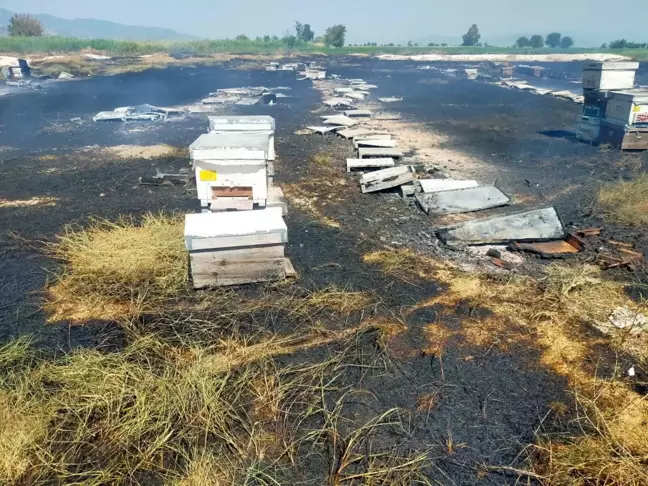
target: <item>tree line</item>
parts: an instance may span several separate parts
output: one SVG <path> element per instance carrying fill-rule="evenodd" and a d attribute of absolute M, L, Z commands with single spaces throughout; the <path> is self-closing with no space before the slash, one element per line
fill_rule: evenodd
<path fill-rule="evenodd" d="M 608 44 L 604 44 L 600 47 L 604 49 L 608 48 L 612 49 L 643 49 L 648 48 L 648 43 L 639 43 L 631 41 L 627 41 L 626 39 L 619 39 L 610 42 L 608 47 Z"/>
<path fill-rule="evenodd" d="M 345 45 L 347 29 L 344 25 L 335 25 L 328 28 L 321 37 L 316 38 L 311 25 L 296 21 L 295 23 L 294 34 L 289 32 L 281 39 L 277 36 L 272 36 L 256 37 L 255 41 L 267 43 L 281 41 L 286 47 L 293 48 L 301 44 L 307 44 L 312 42 L 321 43 L 333 47 L 339 48 Z M 19 37 L 31 37 L 42 36 L 45 32 L 43 25 L 37 18 L 27 14 L 15 14 L 10 18 L 7 31 L 10 36 Z M 234 39 L 242 43 L 252 41 L 248 36 L 241 34 Z"/>
<path fill-rule="evenodd" d="M 562 34 L 557 32 L 553 32 L 544 37 L 541 35 L 533 35 L 529 37 L 524 36 L 520 37 L 516 40 L 515 46 L 521 48 L 540 48 L 544 46 L 552 48 L 559 48 L 568 49 L 574 45 L 574 41 L 572 37 L 568 36 L 562 36 Z"/>
<path fill-rule="evenodd" d="M 299 21 L 295 21 L 295 34 L 287 33 L 283 40 L 287 47 L 295 47 L 301 44 L 315 43 L 324 44 L 330 47 L 340 48 L 345 45 L 347 30 L 346 26 L 340 24 L 332 26 L 326 29 L 324 34 L 317 38 L 310 24 L 305 24 Z"/>

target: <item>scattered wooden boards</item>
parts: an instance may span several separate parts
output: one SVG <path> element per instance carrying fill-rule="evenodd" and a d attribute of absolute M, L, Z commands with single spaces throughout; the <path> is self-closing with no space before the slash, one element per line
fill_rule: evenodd
<path fill-rule="evenodd" d="M 367 193 L 374 192 L 399 186 L 405 184 L 414 180 L 415 170 L 410 166 L 399 166 L 367 173 L 363 175 L 360 181 L 361 189 L 363 193 Z"/>
<path fill-rule="evenodd" d="M 336 133 L 346 139 L 351 139 L 357 137 L 373 135 L 388 135 L 388 132 L 373 129 L 357 128 L 347 128 L 339 131 Z"/>
<path fill-rule="evenodd" d="M 363 109 L 354 109 L 352 110 L 348 110 L 344 111 L 344 114 L 348 117 L 370 117 L 374 114 L 369 110 Z"/>
<path fill-rule="evenodd" d="M 382 158 L 396 158 L 394 159 L 402 158 L 404 154 L 402 150 L 393 148 L 358 148 L 359 158 L 361 159 L 373 157 Z"/>
<path fill-rule="evenodd" d="M 347 172 L 350 172 L 354 169 L 364 169 L 385 168 L 394 167 L 395 163 L 392 158 L 378 158 L 374 159 L 347 159 Z"/>
<path fill-rule="evenodd" d="M 396 148 L 398 144 L 397 140 L 375 139 L 359 139 L 354 142 L 354 148 L 358 149 L 363 147 L 386 148 Z"/>

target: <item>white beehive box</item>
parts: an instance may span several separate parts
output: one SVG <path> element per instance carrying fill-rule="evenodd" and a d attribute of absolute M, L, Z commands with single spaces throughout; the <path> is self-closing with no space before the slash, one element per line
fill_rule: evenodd
<path fill-rule="evenodd" d="M 282 217 L 281 207 L 276 207 L 257 211 L 191 214 L 185 216 L 185 245 L 189 252 L 191 272 L 194 288 L 198 289 L 213 286 L 235 285 L 276 280 L 280 280 L 286 277 L 286 260 L 284 256 L 284 246 L 287 241 L 287 229 Z"/>
<path fill-rule="evenodd" d="M 643 90 L 620 91 L 611 93 L 612 97 L 607 104 L 605 116 L 606 121 L 612 123 L 620 125 L 631 125 L 648 126 L 648 90 L 642 89 Z"/>
<path fill-rule="evenodd" d="M 590 89 L 604 91 L 630 89 L 634 87 L 635 75 L 639 66 L 639 62 L 593 62 L 585 65 L 583 69 L 583 77 L 582 84 L 584 89 Z"/>
<path fill-rule="evenodd" d="M 241 133 L 220 133 L 210 132 L 199 137 L 190 147 L 190 154 L 195 172 L 197 191 L 202 207 L 209 207 L 214 210 L 239 209 L 251 209 L 254 204 L 265 207 L 267 199 L 267 178 L 268 134 L 259 132 Z"/>
<path fill-rule="evenodd" d="M 276 123 L 274 118 L 269 116 L 208 116 L 210 132 L 221 133 L 267 133 L 269 137 L 268 146 L 268 160 L 275 160 L 275 137 Z"/>
<path fill-rule="evenodd" d="M 185 219 L 185 245 L 188 251 L 221 250 L 219 249 L 267 245 L 284 245 L 288 242 L 287 227 L 282 216 L 282 208 L 275 207 L 256 211 L 238 212 L 206 213 L 186 214 Z"/>

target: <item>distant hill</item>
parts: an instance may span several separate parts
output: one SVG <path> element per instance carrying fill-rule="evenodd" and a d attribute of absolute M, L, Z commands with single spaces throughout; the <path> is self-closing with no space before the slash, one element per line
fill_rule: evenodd
<path fill-rule="evenodd" d="M 121 40 L 142 40 L 157 41 L 180 40 L 195 40 L 197 37 L 175 31 L 171 29 L 154 27 L 137 26 L 125 25 L 113 22 L 94 19 L 65 19 L 46 14 L 36 14 L 32 16 L 40 20 L 48 34 L 67 37 L 86 38 L 97 38 Z M 0 8 L 0 35 L 6 35 L 6 26 L 15 12 Z"/>

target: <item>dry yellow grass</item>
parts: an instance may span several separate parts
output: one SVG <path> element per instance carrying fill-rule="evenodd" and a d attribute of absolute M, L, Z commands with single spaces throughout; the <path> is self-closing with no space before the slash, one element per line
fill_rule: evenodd
<path fill-rule="evenodd" d="M 408 251 L 385 251 L 365 255 L 365 262 L 380 265 L 384 271 L 406 280 L 424 278 L 437 281 L 448 289 L 438 295 L 413 307 L 410 312 L 425 307 L 435 307 L 463 317 L 463 325 L 454 332 L 438 322 L 426 326 L 428 342 L 426 351 L 441 358 L 448 340 L 454 335 L 471 346 L 496 347 L 506 352 L 512 345 L 532 346 L 540 352 L 540 364 L 567 378 L 577 398 L 571 410 L 582 430 L 582 435 L 569 431 L 562 435 L 540 436 L 535 446 L 534 477 L 549 485 L 620 484 L 636 486 L 648 483 L 648 401 L 620 379 L 602 380 L 597 377 L 597 345 L 606 345 L 617 351 L 626 353 L 638 350 L 637 359 L 646 363 L 647 337 L 630 349 L 624 331 L 604 337 L 582 332 L 582 328 L 607 321 L 611 311 L 618 307 L 627 307 L 638 312 L 646 312 L 646 304 L 631 301 L 623 283 L 606 279 L 598 266 L 551 264 L 541 281 L 519 276 L 506 277 L 464 272 L 425 256 Z"/>
<path fill-rule="evenodd" d="M 603 217 L 606 222 L 632 226 L 644 226 L 648 225 L 648 174 L 643 173 L 639 175 L 631 181 L 621 181 L 604 185 L 598 192 L 596 210 Z"/>
<path fill-rule="evenodd" d="M 347 314 L 365 309 L 375 304 L 375 297 L 366 292 L 349 291 L 332 286 L 320 290 L 308 292 L 306 296 L 299 298 L 291 296 L 286 297 L 274 302 L 273 307 L 286 311 L 290 314 L 302 317 L 312 317 L 324 311 L 340 314 Z"/>
<path fill-rule="evenodd" d="M 45 437 L 48 421 L 53 415 L 52 411 L 29 400 L 29 390 L 24 389 L 12 394 L 0 391 L 0 483 L 7 484 L 15 482 L 27 472 L 31 465 L 33 459 L 34 445 Z"/>
<path fill-rule="evenodd" d="M 0 197 L 0 208 L 8 208 L 31 207 L 48 207 L 55 206 L 60 200 L 59 198 L 51 197 L 33 197 L 29 199 L 19 200 L 7 200 Z"/>
<path fill-rule="evenodd" d="M 153 304 L 177 295 L 185 288 L 188 274 L 186 252 L 183 242 L 183 217 L 147 214 L 138 222 L 125 217 L 115 222 L 94 219 L 87 228 L 68 227 L 51 248 L 52 254 L 67 265 L 49 290 L 46 309 L 50 314 L 50 321 L 66 319 L 76 322 L 92 319 L 114 320 L 120 313 L 124 319 L 140 311 L 146 310 Z"/>
<path fill-rule="evenodd" d="M 122 145 L 107 147 L 104 150 L 107 154 L 126 159 L 139 158 L 147 159 L 168 158 L 174 157 L 177 158 L 189 158 L 188 148 L 175 147 L 167 144 L 159 144 L 157 145 L 146 146 L 136 145 Z"/>
<path fill-rule="evenodd" d="M 206 56 L 177 59 L 166 53 L 158 53 L 149 55 L 124 59 L 119 62 L 99 62 L 89 59 L 81 54 L 76 54 L 39 59 L 34 59 L 31 66 L 41 73 L 57 77 L 62 72 L 68 72 L 79 77 L 94 75 L 113 75 L 131 72 L 138 72 L 155 68 L 163 68 L 171 66 L 212 65 L 230 60 L 233 56 L 226 54 L 215 54 Z"/>
<path fill-rule="evenodd" d="M 324 153 L 319 153 L 314 155 L 311 159 L 312 163 L 318 166 L 329 167 L 332 163 L 332 158 L 330 154 Z"/>
<path fill-rule="evenodd" d="M 337 342 L 353 341 L 354 335 L 375 327 L 367 323 L 335 333 L 305 332 L 289 336 L 267 336 L 249 343 L 243 337 L 222 339 L 208 347 L 177 348 L 168 344 L 157 335 L 127 328 L 128 346 L 119 352 L 106 353 L 84 348 L 55 359 L 25 358 L 28 348 L 23 340 L 0 349 L 0 411 L 0 483 L 21 483 L 146 484 L 151 477 L 165 478 L 168 484 L 186 485 L 277 484 L 274 475 L 280 458 L 309 440 L 310 432 L 298 430 L 302 420 L 324 412 L 318 410 L 325 393 L 340 378 L 341 362 L 336 358 L 305 365 L 279 368 L 271 358 Z M 412 474 L 408 464 L 424 465 L 425 455 L 419 455 L 413 463 L 404 460 L 370 468 L 371 476 L 399 478 L 401 473 Z M 210 323 L 187 319 L 182 323 L 196 332 Z M 370 431 L 362 426 L 362 434 Z"/>

